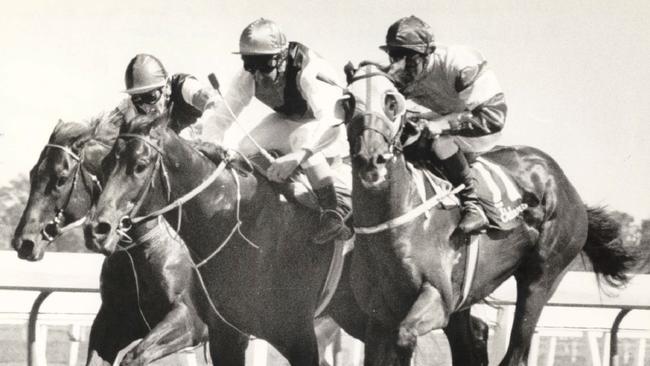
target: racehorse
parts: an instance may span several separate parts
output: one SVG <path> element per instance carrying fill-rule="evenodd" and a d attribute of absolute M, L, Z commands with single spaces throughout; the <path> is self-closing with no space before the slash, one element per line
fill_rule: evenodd
<path fill-rule="evenodd" d="M 196 314 L 194 300 L 186 290 L 193 279 L 192 269 L 184 248 L 178 240 L 167 234 L 168 226 L 153 220 L 135 228 L 130 233 L 135 242 L 122 244 L 133 246 L 127 251 L 121 251 L 107 258 L 101 272 L 101 286 L 102 304 L 91 328 L 87 365 L 112 364 L 119 351 L 137 339 L 144 339 L 121 360 L 123 365 L 147 364 L 182 349 L 207 340 L 207 328 Z M 30 196 L 12 241 L 20 258 L 33 261 L 41 260 L 47 247 L 59 240 L 75 240 L 84 234 L 79 224 L 84 220 L 92 202 L 102 189 L 98 178 L 101 162 L 112 146 L 122 121 L 117 114 L 106 121 L 95 121 L 91 124 L 59 121 L 30 174 L 31 180 Z M 318 320 L 319 347 L 325 349 L 327 339 L 339 329 L 331 327 L 332 319 L 322 318 Z M 241 345 L 245 348 L 246 343 L 243 339 Z"/>
<path fill-rule="evenodd" d="M 526 365 L 532 334 L 542 309 L 567 270 L 568 265 L 582 250 L 592 262 L 594 271 L 610 284 L 621 286 L 628 280 L 627 273 L 635 261 L 635 255 L 624 248 L 619 239 L 619 226 L 604 210 L 587 207 L 555 161 L 539 150 L 523 146 L 498 148 L 481 156 L 501 166 L 514 181 L 528 207 L 523 213 L 520 226 L 508 231 L 489 230 L 479 235 L 479 254 L 474 280 L 470 283 L 468 296 L 463 298 L 464 262 L 468 239 L 455 228 L 460 218 L 460 209 L 444 207 L 439 201 L 452 193 L 434 195 L 429 188 L 425 199 L 418 192 L 413 167 L 406 162 L 401 134 L 405 126 L 405 101 L 394 85 L 394 78 L 376 65 L 364 64 L 359 68 L 347 67 L 348 86 L 344 98 L 338 102 L 339 113 L 343 114 L 347 127 L 353 174 L 353 207 L 356 235 L 352 266 L 353 289 L 360 305 L 370 317 L 366 333 L 366 365 L 408 365 L 417 337 L 433 329 L 444 327 L 452 314 L 484 298 L 512 274 L 517 282 L 516 310 L 509 346 L 501 365 Z"/>
<path fill-rule="evenodd" d="M 243 356 L 230 358 L 219 357 L 238 334 L 251 334 L 268 341 L 293 365 L 317 365 L 318 359 L 313 322 L 319 291 L 327 272 L 332 246 L 315 246 L 309 242 L 319 220 L 317 212 L 282 201 L 275 185 L 248 164 L 246 159 L 233 158 L 225 151 L 216 160 L 217 166 L 167 127 L 169 118 L 165 115 L 150 121 L 138 121 L 124 127 L 105 164 L 104 171 L 108 177 L 105 188 L 96 205 L 96 211 L 86 228 L 87 246 L 93 250 L 109 254 L 115 251 L 121 233 L 136 224 L 163 215 L 171 223 L 180 227 L 179 233 L 191 251 L 201 281 L 199 290 L 211 298 L 210 307 L 200 308 L 200 314 L 210 329 L 210 352 L 214 359 L 226 365 L 238 364 Z M 367 318 L 357 305 L 348 282 L 342 280 L 326 312 L 353 337 L 363 340 Z M 454 318 L 448 334 L 452 347 L 455 365 L 486 364 L 482 360 L 475 363 L 474 358 L 486 358 L 485 347 L 482 353 L 472 355 L 467 342 L 470 320 L 468 311 Z M 347 264 L 342 277 L 349 278 Z"/>
<path fill-rule="evenodd" d="M 166 227 L 153 220 L 130 233 L 139 245 L 105 259 L 101 273 L 101 290 L 102 304 L 91 328 L 87 365 L 112 364 L 118 352 L 134 340 L 144 339 L 126 355 L 122 364 L 127 365 L 146 364 L 189 346 L 194 346 L 207 339 L 207 328 L 196 314 L 195 298 L 186 289 L 191 282 L 193 273 L 183 245 L 166 233 Z M 109 119 L 100 126 L 97 121 L 91 125 L 59 121 L 30 174 L 31 186 L 29 200 L 18 225 L 12 242 L 20 258 L 34 261 L 42 259 L 46 246 L 58 239 L 62 240 L 76 232 L 83 233 L 80 225 L 102 187 L 97 178 L 101 161 L 108 152 L 117 134 L 118 121 Z M 166 275 L 171 269 L 175 277 Z"/>

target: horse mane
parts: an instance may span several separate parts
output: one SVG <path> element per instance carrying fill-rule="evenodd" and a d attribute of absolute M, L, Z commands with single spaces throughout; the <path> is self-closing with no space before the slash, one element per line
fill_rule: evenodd
<path fill-rule="evenodd" d="M 158 113 L 138 115 L 120 126 L 119 133 L 132 133 L 148 135 L 151 130 L 158 127 L 164 127 L 166 128 L 171 120 L 171 116 L 169 112 L 162 113 Z"/>
<path fill-rule="evenodd" d="M 389 68 L 390 70 L 390 65 L 383 65 L 377 62 L 368 60 L 365 60 L 360 62 L 356 68 L 354 66 L 350 61 L 344 67 L 344 71 L 346 78 L 348 84 L 352 83 L 357 72 L 365 66 L 372 66 L 376 68 L 380 73 L 386 74 L 387 77 L 392 80 L 392 79 L 388 74 Z"/>
<path fill-rule="evenodd" d="M 117 107 L 109 112 L 101 114 L 90 121 L 91 124 L 95 126 L 92 134 L 92 138 L 105 144 L 106 145 L 112 145 L 117 137 L 120 129 L 125 123 L 125 116 Z"/>
<path fill-rule="evenodd" d="M 66 122 L 62 120 L 59 120 L 52 133 L 49 138 L 48 142 L 54 144 L 67 145 L 80 139 L 92 133 L 95 127 L 89 124 L 74 122 Z"/>

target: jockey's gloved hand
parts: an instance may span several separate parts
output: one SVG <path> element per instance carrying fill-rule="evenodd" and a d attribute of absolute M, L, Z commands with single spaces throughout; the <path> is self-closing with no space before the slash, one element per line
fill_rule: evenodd
<path fill-rule="evenodd" d="M 442 119 L 443 120 L 436 120 L 430 121 L 424 120 L 425 130 L 430 136 L 436 136 L 440 135 L 447 130 L 449 130 L 449 124 L 446 120 Z"/>
<path fill-rule="evenodd" d="M 302 149 L 287 154 L 276 159 L 271 164 L 267 170 L 267 175 L 270 180 L 278 182 L 283 182 L 293 174 L 296 169 L 302 163 L 310 156 L 309 151 Z"/>
<path fill-rule="evenodd" d="M 405 115 L 406 122 L 409 123 L 417 124 L 418 122 L 421 118 L 421 113 L 416 111 L 410 110 L 406 110 Z"/>

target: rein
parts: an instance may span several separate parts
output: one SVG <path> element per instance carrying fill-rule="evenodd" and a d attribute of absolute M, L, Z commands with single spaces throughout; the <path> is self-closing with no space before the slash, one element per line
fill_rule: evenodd
<path fill-rule="evenodd" d="M 449 196 L 455 194 L 464 189 L 464 184 L 449 190 L 435 195 L 404 214 L 377 225 L 364 227 L 356 226 L 354 228 L 355 233 L 363 235 L 370 235 L 399 227 L 408 223 L 427 212 L 437 205 L 440 201 Z M 359 136 L 365 131 L 371 131 L 380 135 L 385 140 L 388 145 L 388 153 L 383 154 L 386 161 L 391 160 L 395 158 L 395 152 L 402 153 L 403 146 L 400 140 L 400 138 L 406 122 L 406 114 L 404 113 L 400 118 L 400 124 L 394 136 L 390 138 L 378 128 L 374 126 L 367 126 L 364 122 L 363 129 L 359 132 Z M 355 81 L 366 79 L 368 84 L 371 77 L 380 76 L 385 77 L 394 83 L 394 79 L 389 75 L 383 72 L 379 71 L 377 72 L 371 72 L 351 78 L 349 81 L 350 84 Z M 370 121 L 378 120 L 387 125 L 394 123 L 388 121 L 385 116 L 369 110 L 366 110 L 361 116 L 366 120 L 367 116 L 374 117 Z"/>
<path fill-rule="evenodd" d="M 443 199 L 451 195 L 459 192 L 466 187 L 463 185 L 459 185 L 453 189 L 445 192 L 442 192 L 430 198 L 408 212 L 404 214 L 380 224 L 372 226 L 361 227 L 355 226 L 354 230 L 356 234 L 368 235 L 378 233 L 387 230 L 396 228 L 412 221 L 416 218 L 430 210 Z"/>
<path fill-rule="evenodd" d="M 133 240 L 126 232 L 131 229 L 133 225 L 154 218 L 160 219 L 162 215 L 174 209 L 179 209 L 177 228 L 175 235 L 168 233 L 170 237 L 179 239 L 182 205 L 202 192 L 218 178 L 228 165 L 227 160 L 222 160 L 213 173 L 200 184 L 184 195 L 162 208 L 145 215 L 133 218 L 127 215 L 120 219 L 120 226 L 117 230 L 118 234 L 132 244 L 119 249 L 126 252 L 140 243 L 133 243 Z M 249 244 L 256 249 L 260 248 L 244 235 L 241 230 L 240 206 L 241 196 L 240 183 L 236 172 L 231 171 L 235 180 L 237 189 L 236 198 L 236 222 L 228 235 L 216 249 L 204 259 L 197 263 L 193 259 L 188 246 L 183 242 L 189 259 L 196 274 L 202 289 L 211 308 L 218 318 L 233 329 L 245 336 L 249 335 L 227 320 L 217 308 L 211 297 L 199 269 L 221 251 L 230 241 L 236 232 Z M 120 134 L 117 138 L 136 138 L 153 147 L 158 153 L 156 161 L 156 166 L 149 177 L 147 183 L 139 195 L 138 201 L 131 212 L 137 213 L 147 194 L 159 166 L 168 188 L 168 198 L 171 192 L 169 178 L 164 167 L 162 149 L 147 138 L 136 134 Z M 148 239 L 158 235 L 160 224 L 143 236 Z"/>

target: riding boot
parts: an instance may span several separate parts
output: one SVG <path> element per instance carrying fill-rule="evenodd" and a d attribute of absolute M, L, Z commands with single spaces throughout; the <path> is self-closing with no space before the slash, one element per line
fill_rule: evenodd
<path fill-rule="evenodd" d="M 455 187 L 463 183 L 466 187 L 460 191 L 459 195 L 463 208 L 463 217 L 458 226 L 462 232 L 468 234 L 477 232 L 487 227 L 489 223 L 486 215 L 479 201 L 475 188 L 475 179 L 471 177 L 469 164 L 463 152 L 459 150 L 452 156 L 442 161 L 443 166 L 450 181 Z"/>
<path fill-rule="evenodd" d="M 350 213 L 351 202 L 346 198 L 351 195 L 340 192 L 335 188 L 334 184 L 330 184 L 314 190 L 321 208 L 321 213 L 319 227 L 312 240 L 316 244 L 324 244 L 336 239 L 343 240 L 349 239 L 352 235 L 352 231 L 346 226 L 345 221 Z"/>

